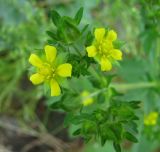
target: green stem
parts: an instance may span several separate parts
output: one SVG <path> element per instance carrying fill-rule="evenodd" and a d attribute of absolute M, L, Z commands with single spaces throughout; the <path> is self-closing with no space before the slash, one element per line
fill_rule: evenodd
<path fill-rule="evenodd" d="M 90 94 L 83 99 L 86 100 L 89 98 L 91 98 L 98 95 L 99 94 L 106 91 L 108 88 L 103 88 Z"/>
<path fill-rule="evenodd" d="M 138 89 L 149 88 L 155 88 L 159 86 L 159 84 L 155 82 L 139 82 L 139 83 L 121 84 L 114 83 L 110 85 L 110 86 L 115 88 L 116 90 L 123 91 Z M 92 97 L 96 96 L 101 93 L 107 91 L 108 88 L 103 88 L 99 90 L 94 92 L 87 96 L 84 100 L 85 100 Z"/>
<path fill-rule="evenodd" d="M 120 84 L 114 83 L 109 86 L 116 88 L 115 89 L 123 91 L 130 90 L 138 89 L 147 88 L 155 88 L 159 86 L 160 85 L 156 82 L 140 82 L 136 83 L 132 83 L 124 84 Z"/>

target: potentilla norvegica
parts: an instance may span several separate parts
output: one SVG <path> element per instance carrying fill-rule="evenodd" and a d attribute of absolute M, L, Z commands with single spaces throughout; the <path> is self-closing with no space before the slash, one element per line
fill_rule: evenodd
<path fill-rule="evenodd" d="M 122 52 L 118 49 L 115 48 L 113 42 L 117 39 L 117 35 L 115 31 L 111 30 L 108 30 L 108 31 L 104 28 L 96 28 L 94 32 L 95 38 L 95 39 L 92 44 L 92 45 L 87 47 L 86 49 L 88 54 L 88 57 L 94 57 L 99 62 L 101 66 L 101 70 L 104 71 L 108 71 L 112 69 L 112 62 L 115 60 L 122 60 Z"/>
<path fill-rule="evenodd" d="M 61 89 L 59 85 L 61 78 L 71 77 L 72 71 L 72 65 L 73 67 L 73 75 L 71 80 L 63 84 L 65 85 L 64 94 L 59 98 L 55 98 L 56 102 L 48 102 L 50 107 L 50 108 L 63 110 L 67 115 L 65 121 L 66 126 L 72 124 L 77 125 L 78 129 L 74 133 L 74 135 L 79 135 L 88 141 L 96 136 L 101 140 L 101 144 L 104 145 L 106 141 L 111 140 L 113 141 L 113 146 L 117 152 L 121 151 L 120 143 L 125 139 L 135 142 L 137 142 L 137 140 L 133 133 L 127 130 L 132 130 L 132 125 L 134 125 L 134 131 L 137 132 L 137 124 L 133 121 L 137 120 L 137 116 L 135 114 L 135 110 L 140 107 L 138 106 L 139 102 L 135 101 L 128 102 L 117 100 L 114 97 L 120 96 L 117 92 L 113 90 L 113 94 L 111 97 L 109 90 L 110 90 L 109 85 L 111 83 L 110 76 L 104 76 L 96 70 L 90 70 L 87 68 L 95 62 L 87 57 L 93 57 L 100 65 L 102 71 L 108 71 L 112 69 L 112 64 L 117 60 L 122 60 L 122 53 L 119 49 L 122 45 L 117 39 L 117 33 L 113 30 L 107 30 L 104 28 L 96 28 L 94 32 L 95 39 L 92 42 L 92 32 L 89 30 L 87 25 L 82 29 L 78 26 L 82 17 L 83 12 L 83 8 L 80 8 L 74 18 L 62 16 L 54 10 L 51 14 L 53 23 L 56 27 L 55 31 L 49 31 L 50 40 L 47 42 L 56 45 L 62 49 L 59 53 L 63 52 L 63 59 L 71 63 L 58 64 L 57 51 L 55 47 L 47 44 L 44 49 L 46 55 L 44 59 L 40 58 L 35 54 L 31 54 L 29 61 L 32 65 L 36 67 L 36 73 L 30 76 L 32 83 L 36 85 L 43 83 L 49 84 L 51 91 L 51 96 L 59 96 L 61 93 Z M 71 36 L 75 39 L 71 43 L 67 43 Z M 80 31 L 79 37 L 75 31 Z M 86 50 L 88 54 L 86 58 Z M 86 47 L 86 44 L 91 46 Z M 94 93 L 89 91 L 94 90 Z M 103 79 L 105 79 L 105 85 L 104 83 Z M 52 97 L 51 100 L 55 101 Z M 77 78 L 73 78 L 74 75 Z"/>
<path fill-rule="evenodd" d="M 30 79 L 33 84 L 37 85 L 42 83 L 45 82 L 49 83 L 51 90 L 51 96 L 58 96 L 61 94 L 61 90 L 58 81 L 58 77 L 71 77 L 72 69 L 72 65 L 68 63 L 65 63 L 58 66 L 55 65 L 55 61 L 57 53 L 57 49 L 54 46 L 46 45 L 44 49 L 45 50 L 46 58 L 45 60 L 41 60 L 36 54 L 31 54 L 29 60 L 30 63 L 37 68 L 37 72 L 34 74 L 30 76 Z"/>

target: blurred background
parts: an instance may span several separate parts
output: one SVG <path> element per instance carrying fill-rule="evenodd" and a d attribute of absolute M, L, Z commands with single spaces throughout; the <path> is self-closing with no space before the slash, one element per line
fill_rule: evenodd
<path fill-rule="evenodd" d="M 141 119 L 139 122 L 139 130 L 140 132 L 138 136 L 139 142 L 135 144 L 125 141 L 122 145 L 124 152 L 160 152 L 160 125 L 152 127 L 146 129 L 143 123 L 143 114 L 153 111 L 160 111 L 160 20 L 160 0 L 0 0 L 0 152 L 61 152 L 65 151 L 74 152 L 114 152 L 112 145 L 109 141 L 102 148 L 100 144 L 93 141 L 85 144 L 81 138 L 73 137 L 71 134 L 74 127 L 64 128 L 63 123 L 65 113 L 53 111 L 47 108 L 47 104 L 53 99 L 49 96 L 45 96 L 43 86 L 34 86 L 28 81 L 29 73 L 29 68 L 28 57 L 33 50 L 42 49 L 48 38 L 46 32 L 48 30 L 54 28 L 49 16 L 50 10 L 54 9 L 63 15 L 69 15 L 73 16 L 80 7 L 84 7 L 84 14 L 81 25 L 89 24 L 93 27 L 109 27 L 117 31 L 119 38 L 126 42 L 123 50 L 124 58 L 116 72 L 118 77 L 114 83 L 117 84 L 117 88 L 120 92 L 125 93 L 124 100 L 139 100 L 143 101 L 141 107 Z"/>

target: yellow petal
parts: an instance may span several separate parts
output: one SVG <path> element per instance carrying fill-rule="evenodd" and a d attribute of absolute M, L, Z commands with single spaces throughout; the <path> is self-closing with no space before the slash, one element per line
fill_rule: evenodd
<path fill-rule="evenodd" d="M 105 34 L 105 28 L 96 28 L 94 34 L 97 41 L 101 41 L 103 38 Z"/>
<path fill-rule="evenodd" d="M 88 55 L 88 57 L 95 57 L 97 53 L 97 50 L 95 46 L 93 45 L 90 46 L 86 48 Z"/>
<path fill-rule="evenodd" d="M 112 64 L 111 63 L 107 58 L 103 57 L 101 59 L 100 65 L 101 63 L 101 70 L 104 71 L 108 71 L 112 69 Z"/>
<path fill-rule="evenodd" d="M 157 120 L 153 119 L 154 120 L 151 120 L 150 124 L 154 126 L 155 124 L 156 126 Z"/>
<path fill-rule="evenodd" d="M 120 50 L 116 49 L 112 50 L 111 56 L 116 60 L 122 60 L 122 52 Z"/>
<path fill-rule="evenodd" d="M 29 58 L 29 61 L 33 66 L 41 68 L 39 67 L 42 67 L 43 63 L 39 57 L 35 54 L 31 54 Z"/>
<path fill-rule="evenodd" d="M 156 112 L 151 112 L 150 115 L 151 117 L 157 119 L 158 115 L 158 113 Z"/>
<path fill-rule="evenodd" d="M 144 124 L 147 125 L 153 125 L 153 126 L 157 124 L 158 114 L 157 112 L 152 112 L 150 113 L 146 116 L 144 118 Z"/>
<path fill-rule="evenodd" d="M 56 48 L 54 46 L 46 45 L 45 48 L 45 50 L 47 61 L 52 62 L 55 60 L 57 52 Z"/>
<path fill-rule="evenodd" d="M 148 119 L 145 118 L 144 120 L 144 124 L 147 125 L 149 125 L 150 124 L 148 120 Z"/>
<path fill-rule="evenodd" d="M 57 81 L 53 79 L 50 81 L 51 92 L 51 96 L 59 96 L 61 94 L 61 90 L 59 85 Z"/>
<path fill-rule="evenodd" d="M 114 30 L 110 30 L 109 32 L 108 30 L 107 39 L 111 41 L 115 41 L 117 38 L 117 34 Z"/>
<path fill-rule="evenodd" d="M 42 83 L 44 80 L 44 76 L 39 74 L 40 73 L 37 73 L 30 76 L 30 81 L 34 84 L 36 85 Z"/>
<path fill-rule="evenodd" d="M 62 77 L 71 77 L 72 69 L 72 65 L 68 63 L 63 64 L 59 65 L 56 71 L 57 74 Z"/>

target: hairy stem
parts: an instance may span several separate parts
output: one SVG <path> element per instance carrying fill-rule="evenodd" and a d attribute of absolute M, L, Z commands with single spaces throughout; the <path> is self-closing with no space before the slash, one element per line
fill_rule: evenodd
<path fill-rule="evenodd" d="M 159 86 L 160 85 L 156 82 L 140 82 L 136 83 L 130 83 L 126 84 L 128 83 L 124 84 L 126 83 L 122 84 L 114 83 L 109 86 L 116 88 L 114 89 L 116 89 L 120 91 L 124 91 L 138 89 L 151 88 L 155 88 Z"/>
<path fill-rule="evenodd" d="M 128 83 L 124 84 L 126 83 L 123 84 L 113 83 L 109 86 L 112 87 L 113 87 L 117 90 L 121 92 L 131 90 L 138 89 L 153 88 L 157 88 L 159 85 L 159 83 L 155 82 L 141 82 L 137 83 L 130 83 L 126 84 Z M 99 90 L 94 92 L 93 92 L 84 99 L 85 100 L 92 97 L 97 96 L 99 94 L 108 90 L 108 88 L 103 88 Z"/>

